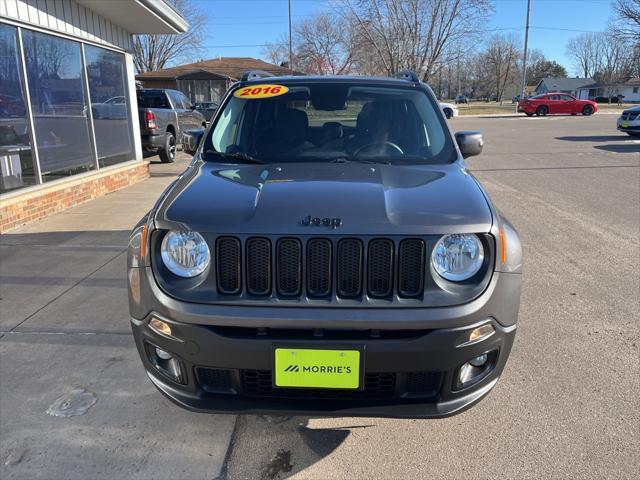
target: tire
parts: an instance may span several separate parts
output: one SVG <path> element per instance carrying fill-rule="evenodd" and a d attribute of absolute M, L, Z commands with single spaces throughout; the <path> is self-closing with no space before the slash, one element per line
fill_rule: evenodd
<path fill-rule="evenodd" d="M 159 149 L 159 156 L 162 163 L 173 163 L 176 158 L 176 142 L 175 137 L 172 132 L 167 132 L 165 138 L 165 144 L 163 148 Z"/>
<path fill-rule="evenodd" d="M 548 113 L 548 107 L 543 105 L 537 108 L 535 113 L 536 113 L 537 116 L 546 116 Z"/>
<path fill-rule="evenodd" d="M 589 116 L 593 114 L 594 112 L 594 108 L 590 105 L 586 105 L 583 107 L 582 114 L 585 116 Z"/>
<path fill-rule="evenodd" d="M 445 116 L 447 119 L 451 119 L 453 116 L 453 111 L 451 109 L 447 108 L 443 110 L 445 111 L 444 112 Z"/>
<path fill-rule="evenodd" d="M 535 114 L 531 113 L 525 112 L 525 113 L 527 117 L 531 117 Z"/>

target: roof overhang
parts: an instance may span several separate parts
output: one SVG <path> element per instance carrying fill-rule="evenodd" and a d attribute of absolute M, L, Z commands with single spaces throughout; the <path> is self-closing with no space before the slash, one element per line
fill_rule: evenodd
<path fill-rule="evenodd" d="M 189 26 L 187 21 L 179 13 L 163 0 L 122 0 L 116 1 L 94 0 L 76 0 L 77 2 L 123 28 L 133 34 L 175 34 L 185 32 Z"/>

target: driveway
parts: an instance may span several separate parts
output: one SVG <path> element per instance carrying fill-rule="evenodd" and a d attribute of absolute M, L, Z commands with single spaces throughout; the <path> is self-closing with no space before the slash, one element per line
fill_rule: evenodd
<path fill-rule="evenodd" d="M 640 141 L 615 132 L 615 115 L 596 115 L 592 117 L 500 118 L 456 118 L 451 121 L 452 130 L 479 129 L 486 134 L 486 152 L 468 162 L 495 202 L 520 231 L 525 249 L 525 278 L 518 332 L 509 362 L 495 390 L 478 405 L 460 415 L 440 420 L 414 420 L 248 416 L 235 417 L 191 414 L 169 404 L 148 382 L 129 335 L 124 272 L 124 251 L 128 231 L 185 163 L 152 166 L 152 179 L 13 232 L 0 240 L 2 304 L 0 350 L 0 465 L 2 478 L 324 478 L 635 478 L 640 470 L 640 367 L 638 318 L 640 309 Z M 83 412 L 67 418 L 45 413 Z"/>

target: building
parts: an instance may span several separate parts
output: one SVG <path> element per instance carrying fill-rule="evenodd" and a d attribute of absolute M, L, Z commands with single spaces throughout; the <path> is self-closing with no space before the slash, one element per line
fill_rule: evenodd
<path fill-rule="evenodd" d="M 586 85 L 594 83 L 594 80 L 590 78 L 575 78 L 553 77 L 545 77 L 537 85 L 535 89 L 535 94 L 537 95 L 549 92 L 560 92 L 572 95 L 578 98 L 578 92 L 580 88 Z"/>
<path fill-rule="evenodd" d="M 289 68 L 271 64 L 255 58 L 243 57 L 236 58 L 230 57 L 221 57 L 216 59 L 206 60 L 194 63 L 139 74 L 135 77 L 146 88 L 165 88 L 181 90 L 189 99 L 192 103 L 213 101 L 218 102 L 231 84 L 239 80 L 246 71 L 253 70 L 261 70 L 277 75 L 288 75 L 292 73 Z M 295 76 L 303 73 L 295 71 Z"/>
<path fill-rule="evenodd" d="M 640 77 L 636 77 L 613 85 L 600 83 L 595 82 L 584 86 L 579 89 L 579 98 L 594 100 L 598 98 L 608 97 L 615 99 L 622 94 L 624 102 L 640 102 Z"/>
<path fill-rule="evenodd" d="M 162 0 L 0 0 L 0 228 L 0 232 L 125 186 L 148 176 L 148 163 L 143 161 L 140 142 L 132 51 L 132 34 L 151 33 L 167 34 L 184 32 L 189 26 L 182 16 Z"/>

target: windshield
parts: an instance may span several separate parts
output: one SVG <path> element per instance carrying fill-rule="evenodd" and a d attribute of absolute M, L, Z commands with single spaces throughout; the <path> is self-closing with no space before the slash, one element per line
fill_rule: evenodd
<path fill-rule="evenodd" d="M 236 161 L 263 163 L 290 162 L 339 162 L 360 161 L 395 164 L 410 163 L 438 164 L 454 162 L 457 156 L 445 123 L 425 92 L 414 87 L 386 86 L 357 86 L 347 83 L 318 83 L 279 85 L 255 85 L 238 89 L 227 101 L 204 142 L 204 160 L 221 161 L 220 157 L 232 158 Z"/>

